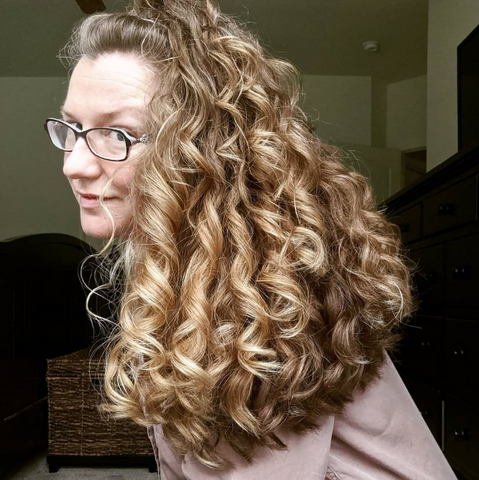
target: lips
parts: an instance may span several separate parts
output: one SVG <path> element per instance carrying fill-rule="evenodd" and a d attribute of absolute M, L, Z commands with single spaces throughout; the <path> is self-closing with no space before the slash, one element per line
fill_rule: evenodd
<path fill-rule="evenodd" d="M 91 194 L 80 194 L 80 205 L 85 208 L 95 208 L 99 206 L 100 205 L 99 196 Z M 107 202 L 109 201 L 114 200 L 115 197 L 104 197 L 102 201 Z"/>
<path fill-rule="evenodd" d="M 83 197 L 89 199 L 94 199 L 99 200 L 99 196 L 95 195 L 83 194 L 79 194 Z M 110 200 L 114 197 L 104 197 L 104 200 Z"/>

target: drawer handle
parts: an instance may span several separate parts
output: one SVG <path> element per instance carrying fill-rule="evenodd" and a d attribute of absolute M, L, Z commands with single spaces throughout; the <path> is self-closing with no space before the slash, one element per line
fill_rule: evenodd
<path fill-rule="evenodd" d="M 456 357 L 466 357 L 466 353 L 464 349 L 460 348 L 453 350 L 453 355 Z"/>
<path fill-rule="evenodd" d="M 444 204 L 440 204 L 438 210 L 438 215 L 441 216 L 453 215 L 455 210 L 455 204 L 445 203 Z"/>
<path fill-rule="evenodd" d="M 423 348 L 429 348 L 431 345 L 430 341 L 426 340 L 422 340 L 421 342 L 420 340 L 420 346 Z"/>
<path fill-rule="evenodd" d="M 470 267 L 466 265 L 466 266 L 461 267 L 457 266 L 453 268 L 453 278 L 457 279 L 461 279 L 468 278 L 470 275 Z"/>
<path fill-rule="evenodd" d="M 421 410 L 420 413 L 424 419 L 429 418 L 432 416 L 432 413 L 430 409 L 425 409 L 427 410 Z"/>
<path fill-rule="evenodd" d="M 469 438 L 469 433 L 467 429 L 456 429 L 458 430 L 454 430 L 453 436 L 454 434 L 454 440 L 459 441 L 467 441 Z"/>

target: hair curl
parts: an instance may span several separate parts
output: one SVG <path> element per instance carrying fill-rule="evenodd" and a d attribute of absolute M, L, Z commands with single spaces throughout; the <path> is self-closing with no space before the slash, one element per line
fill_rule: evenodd
<path fill-rule="evenodd" d="M 132 189 L 135 217 L 132 230 L 120 248 L 116 268 L 120 265 L 125 273 L 116 331 L 112 332 L 107 359 L 105 409 L 117 417 L 128 417 L 142 425 L 161 424 L 165 435 L 179 455 L 193 454 L 200 462 L 211 467 L 224 467 L 228 463 L 217 453 L 217 442 L 222 438 L 246 459 L 252 459 L 257 445 L 285 448 L 274 434 L 280 426 L 301 434 L 319 426 L 323 416 L 338 413 L 352 398 L 352 392 L 373 379 L 396 340 L 395 326 L 415 308 L 409 285 L 410 275 L 401 253 L 398 229 L 376 208 L 368 180 L 345 167 L 337 151 L 321 143 L 298 105 L 300 87 L 299 74 L 289 62 L 269 57 L 255 38 L 230 17 L 223 15 L 211 0 L 136 0 L 126 13 L 90 15 L 76 29 L 65 53 L 73 65 L 84 56 L 93 59 L 112 52 L 124 52 L 144 59 L 156 78 L 156 92 L 146 110 L 147 131 L 155 133 L 139 164 Z"/>

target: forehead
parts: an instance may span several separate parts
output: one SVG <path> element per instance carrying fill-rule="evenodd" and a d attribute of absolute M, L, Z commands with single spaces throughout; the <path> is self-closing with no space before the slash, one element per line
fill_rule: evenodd
<path fill-rule="evenodd" d="M 74 69 L 70 80 L 69 87 L 63 110 L 71 115 L 89 117 L 112 111 L 134 111 L 141 113 L 151 97 L 151 84 L 152 76 L 146 64 L 139 59 L 129 55 L 117 53 L 100 56 L 96 59 L 82 58 Z"/>

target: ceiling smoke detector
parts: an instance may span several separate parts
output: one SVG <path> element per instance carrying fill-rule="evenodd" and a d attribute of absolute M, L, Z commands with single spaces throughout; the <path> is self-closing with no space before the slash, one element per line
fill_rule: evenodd
<path fill-rule="evenodd" d="M 379 48 L 379 43 L 376 41 L 367 41 L 362 44 L 362 45 L 365 51 L 372 52 L 377 52 Z"/>

